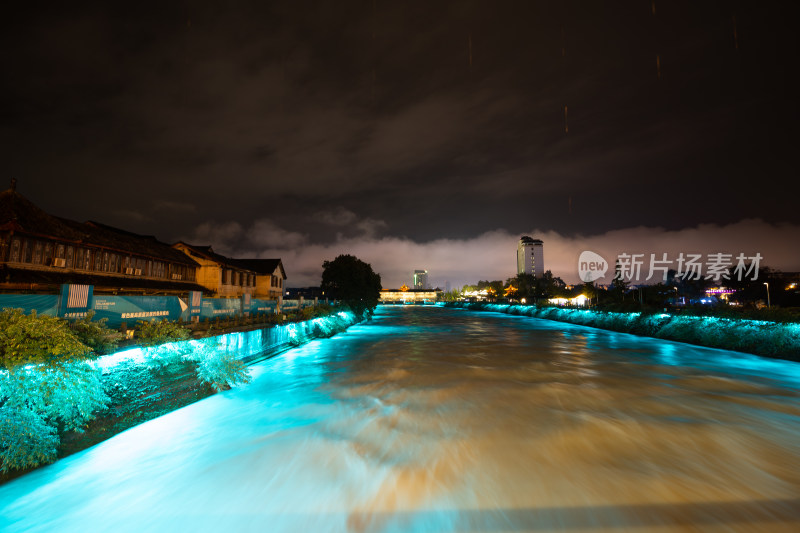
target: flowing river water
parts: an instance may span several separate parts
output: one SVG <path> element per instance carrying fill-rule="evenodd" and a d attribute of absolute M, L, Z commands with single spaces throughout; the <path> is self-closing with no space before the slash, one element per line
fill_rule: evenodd
<path fill-rule="evenodd" d="M 437 307 L 379 307 L 375 318 L 331 339 L 316 341 L 254 366 L 252 383 L 202 401 L 132 429 L 94 447 L 0 487 L 0 531 L 259 531 L 377 531 L 406 532 L 429 531 L 800 531 L 800 364 L 756 357 L 531 318 Z"/>

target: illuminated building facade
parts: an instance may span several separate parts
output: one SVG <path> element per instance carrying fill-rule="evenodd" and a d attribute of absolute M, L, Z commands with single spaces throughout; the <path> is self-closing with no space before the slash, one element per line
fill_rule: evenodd
<path fill-rule="evenodd" d="M 428 274 L 427 270 L 415 270 L 413 278 L 413 289 L 429 289 L 430 287 L 428 281 Z"/>
<path fill-rule="evenodd" d="M 543 241 L 526 236 L 522 236 L 518 242 L 517 257 L 517 274 L 530 274 L 537 277 L 544 273 L 543 256 Z"/>
<path fill-rule="evenodd" d="M 413 289 L 402 288 L 400 289 L 381 289 L 380 294 L 379 303 L 384 304 L 427 304 L 436 302 L 442 296 L 442 290 Z"/>

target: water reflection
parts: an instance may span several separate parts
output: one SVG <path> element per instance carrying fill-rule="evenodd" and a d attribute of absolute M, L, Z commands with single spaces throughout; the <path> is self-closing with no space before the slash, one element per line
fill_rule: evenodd
<path fill-rule="evenodd" d="M 88 451 L 0 487 L 0 529 L 13 531 L 144 530 L 209 531 L 679 531 L 796 531 L 800 526 L 800 395 L 797 387 L 798 365 L 534 319 L 455 310 L 400 307 L 382 308 L 373 321 L 328 340 L 316 341 L 256 366 L 252 384 L 211 398 L 131 430 Z"/>

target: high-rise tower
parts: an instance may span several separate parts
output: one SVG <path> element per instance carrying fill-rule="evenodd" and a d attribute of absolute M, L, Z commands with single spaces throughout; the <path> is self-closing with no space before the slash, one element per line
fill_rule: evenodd
<path fill-rule="evenodd" d="M 531 274 L 537 277 L 544 273 L 543 256 L 543 241 L 526 236 L 522 236 L 519 241 L 517 251 L 517 274 Z"/>
<path fill-rule="evenodd" d="M 413 288 L 418 289 L 426 289 L 430 288 L 428 284 L 428 274 L 427 270 L 415 270 L 414 273 L 413 284 Z"/>

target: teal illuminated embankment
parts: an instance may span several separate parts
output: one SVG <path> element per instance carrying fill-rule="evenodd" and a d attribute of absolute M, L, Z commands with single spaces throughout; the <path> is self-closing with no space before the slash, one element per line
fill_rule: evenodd
<path fill-rule="evenodd" d="M 141 423 L 163 415 L 213 394 L 250 381 L 250 363 L 271 357 L 315 339 L 327 338 L 344 331 L 358 321 L 350 311 L 338 313 L 301 322 L 152 346 L 131 348 L 94 359 L 68 362 L 61 366 L 31 365 L 9 372 L 0 368 L 0 430 L 3 434 L 0 444 L 0 484 L 33 468 L 88 447 Z"/>
<path fill-rule="evenodd" d="M 703 346 L 751 353 L 756 355 L 800 361 L 800 324 L 684 315 L 606 312 L 597 310 L 481 303 L 464 303 L 454 302 L 444 304 L 449 307 L 483 311 L 491 311 L 559 321 L 633 334 L 689 343 Z"/>
<path fill-rule="evenodd" d="M 344 330 L 358 321 L 351 312 L 339 312 L 329 316 L 315 318 L 311 320 L 240 332 L 228 333 L 199 339 L 180 341 L 147 348 L 132 348 L 101 357 L 94 363 L 105 371 L 112 369 L 121 362 L 142 362 L 162 358 L 169 359 L 178 354 L 184 354 L 212 349 L 208 353 L 220 353 L 229 354 L 247 363 L 272 356 L 292 347 L 298 346 L 318 338 L 326 338 Z"/>

